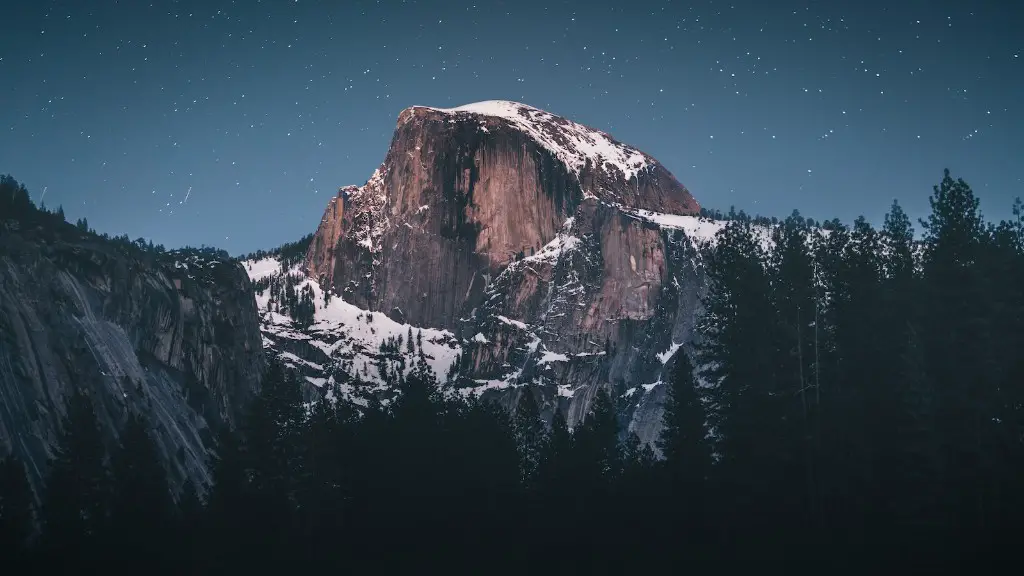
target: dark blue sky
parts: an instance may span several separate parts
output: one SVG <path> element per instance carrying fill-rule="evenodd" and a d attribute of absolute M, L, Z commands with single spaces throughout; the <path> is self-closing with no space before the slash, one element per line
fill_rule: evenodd
<path fill-rule="evenodd" d="M 915 217 L 925 214 L 928 194 L 946 166 L 973 185 L 988 216 L 1005 217 L 1014 196 L 1024 195 L 1024 3 L 1015 0 L 970 2 L 933 0 L 621 2 L 447 1 L 181 0 L 5 1 L 0 47 L 0 172 L 12 174 L 49 206 L 63 205 L 70 221 L 83 216 L 99 231 L 145 237 L 169 246 L 209 244 L 239 253 L 296 239 L 316 228 L 326 202 L 341 184 L 362 184 L 384 157 L 399 112 L 411 104 L 453 106 L 491 98 L 522 101 L 598 128 L 659 158 L 704 206 L 782 216 L 796 208 L 815 218 L 866 216 L 877 223 L 895 196 Z"/>

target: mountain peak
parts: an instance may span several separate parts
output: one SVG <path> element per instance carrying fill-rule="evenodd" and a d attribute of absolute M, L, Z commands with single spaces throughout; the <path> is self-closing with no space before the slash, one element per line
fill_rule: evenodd
<path fill-rule="evenodd" d="M 423 106 L 414 106 L 403 111 L 399 118 L 399 124 L 410 119 L 419 111 L 447 114 L 456 117 L 476 117 L 484 123 L 491 119 L 498 119 L 527 134 L 562 161 L 570 171 L 578 177 L 588 161 L 595 167 L 613 167 L 619 170 L 627 182 L 640 173 L 656 164 L 655 160 L 634 147 L 621 143 L 605 132 L 580 124 L 538 108 L 517 102 L 504 100 L 491 100 L 472 103 L 453 108 L 439 108 Z"/>

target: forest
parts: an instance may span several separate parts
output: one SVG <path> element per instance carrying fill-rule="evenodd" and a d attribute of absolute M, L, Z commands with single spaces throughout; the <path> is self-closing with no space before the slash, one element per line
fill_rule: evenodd
<path fill-rule="evenodd" d="M 946 171 L 930 197 L 931 212 L 915 226 L 896 202 L 877 229 L 861 217 L 851 224 L 810 222 L 797 213 L 775 222 L 734 215 L 700 259 L 709 282 L 692 347 L 681 349 L 667 366 L 669 393 L 657 453 L 623 429 L 616 398 L 601 392 L 587 418 L 570 431 L 561 412 L 546 426 L 534 390 L 524 387 L 513 412 L 447 391 L 419 361 L 397 384 L 402 392 L 392 403 L 304 403 L 297 375 L 271 361 L 258 394 L 237 429 L 222 428 L 210 458 L 211 486 L 170 487 L 144 420 L 126 413 L 119 441 L 111 446 L 101 437 L 89 396 L 72 396 L 43 494 L 33 495 L 20 462 L 8 456 L 0 467 L 0 552 L 6 573 L 148 573 L 159 574 L 292 573 L 313 570 L 341 573 L 700 573 L 779 569 L 794 573 L 983 572 L 1014 558 L 1014 537 L 1024 504 L 1024 212 L 1018 199 L 1009 221 L 986 222 L 971 186 Z M 759 240 L 768 224 L 773 243 Z"/>

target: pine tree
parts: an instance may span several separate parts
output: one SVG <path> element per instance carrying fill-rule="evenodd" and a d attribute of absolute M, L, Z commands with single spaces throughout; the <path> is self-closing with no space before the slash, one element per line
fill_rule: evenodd
<path fill-rule="evenodd" d="M 296 514 L 301 480 L 305 474 L 306 447 L 301 443 L 304 419 L 304 410 L 300 386 L 294 374 L 286 369 L 280 361 L 276 359 L 270 362 L 264 374 L 259 395 L 253 399 L 243 425 L 245 467 L 248 475 L 251 495 L 254 500 L 254 508 L 264 517 L 263 530 L 252 536 L 260 551 L 251 558 L 266 567 L 283 560 L 282 552 L 297 535 L 294 527 L 298 519 Z"/>
<path fill-rule="evenodd" d="M 882 233 L 882 242 L 886 249 L 883 256 L 887 278 L 897 280 L 908 279 L 914 274 L 914 231 L 910 220 L 897 201 L 894 201 L 889 212 L 885 215 Z"/>
<path fill-rule="evenodd" d="M 538 532 L 538 545 L 534 555 L 537 559 L 565 558 L 561 553 L 567 540 L 574 543 L 576 536 L 573 529 L 578 525 L 586 524 L 582 516 L 586 511 L 585 502 L 576 503 L 579 495 L 575 481 L 578 477 L 573 438 L 561 409 L 556 405 L 552 418 L 551 425 L 541 452 L 538 467 L 534 508 L 540 515 L 553 509 L 565 510 L 558 516 L 565 521 L 532 523 L 531 527 Z M 556 570 L 560 566 L 570 570 L 575 564 L 568 559 L 563 559 L 561 563 L 556 562 L 551 569 Z"/>
<path fill-rule="evenodd" d="M 343 424 L 335 407 L 325 398 L 320 398 L 312 407 L 300 441 L 305 449 L 304 467 L 298 480 L 298 499 L 299 514 L 303 531 L 303 556 L 309 559 L 312 565 L 326 568 L 329 564 L 336 541 L 346 528 L 348 511 L 346 507 L 350 494 L 350 481 L 344 468 L 350 447 L 342 444 Z"/>
<path fill-rule="evenodd" d="M 773 329 L 775 314 L 768 296 L 771 290 L 764 264 L 766 258 L 749 225 L 732 221 L 717 234 L 717 244 L 705 253 L 709 290 L 703 301 L 705 313 L 697 320 L 701 339 L 697 352 L 702 378 L 711 384 L 712 409 L 709 418 L 716 431 L 721 459 L 718 478 L 741 485 L 755 478 L 751 468 L 757 469 L 756 458 L 765 451 L 768 432 L 775 426 L 763 421 L 774 417 L 769 405 L 776 368 L 771 349 L 765 344 L 774 340 Z"/>
<path fill-rule="evenodd" d="M 590 562 L 579 567 L 584 571 L 594 571 L 602 563 L 600 559 L 607 556 L 606 551 L 615 544 L 610 537 L 612 526 L 617 525 L 622 517 L 622 508 L 617 505 L 615 494 L 622 482 L 623 461 L 619 435 L 620 430 L 615 406 L 608 392 L 600 387 L 592 399 L 590 412 L 582 423 L 574 429 L 572 450 L 569 459 L 573 467 L 570 477 L 572 481 L 572 497 L 568 503 L 568 512 L 580 523 L 577 528 L 580 544 Z"/>
<path fill-rule="evenodd" d="M 757 542 L 756 553 L 780 553 L 792 542 L 803 538 L 789 529 L 803 524 L 808 482 L 806 460 L 801 459 L 808 448 L 797 433 L 808 428 L 802 414 L 801 390 L 794 385 L 801 377 L 797 326 L 804 326 L 804 314 L 797 323 L 794 305 L 787 309 L 792 313 L 782 317 L 776 305 L 785 286 L 773 286 L 773 276 L 778 277 L 778 261 L 769 261 L 755 227 L 745 222 L 731 222 L 716 235 L 716 243 L 705 251 L 704 261 L 710 288 L 703 299 L 704 313 L 698 319 L 697 362 L 702 380 L 709 383 L 709 422 L 715 433 L 717 459 L 713 475 L 718 493 L 730 495 L 719 500 L 715 523 L 724 531 L 718 535 L 721 542 Z M 788 349 L 779 346 L 784 343 L 793 346 Z"/>
<path fill-rule="evenodd" d="M 539 410 L 532 390 L 528 387 L 521 390 L 515 413 L 514 428 L 520 456 L 520 480 L 524 486 L 532 486 L 535 480 L 545 436 L 544 424 L 540 417 Z"/>
<path fill-rule="evenodd" d="M 700 553 L 697 540 L 709 531 L 710 525 L 706 520 L 706 500 L 712 495 L 706 485 L 712 470 L 711 447 L 706 438 L 705 421 L 706 415 L 698 390 L 693 367 L 686 349 L 681 347 L 672 359 L 663 408 L 662 427 L 657 444 L 664 459 L 660 462 L 659 487 L 662 491 L 668 511 L 667 529 L 661 541 L 662 549 L 670 551 L 665 559 L 678 571 L 685 565 L 693 565 L 694 555 Z M 693 545 L 684 547 L 673 543 L 681 539 Z M 689 563 L 683 558 L 689 556 Z"/>
<path fill-rule="evenodd" d="M 261 528 L 254 523 L 259 521 L 262 510 L 256 509 L 257 501 L 253 496 L 246 467 L 245 448 L 241 441 L 240 435 L 225 425 L 217 433 L 215 453 L 211 457 L 212 485 L 208 494 L 205 518 L 204 537 L 198 543 L 198 563 L 205 569 L 199 572 L 222 572 L 240 568 L 240 560 L 244 558 L 249 566 L 257 567 L 259 563 L 246 552 L 252 544 L 251 534 Z"/>
<path fill-rule="evenodd" d="M 770 294 L 775 312 L 775 328 L 769 345 L 778 371 L 769 384 L 771 410 L 776 412 L 772 421 L 780 470 L 786 470 L 790 485 L 775 488 L 792 494 L 791 513 L 795 513 L 797 505 L 808 511 L 816 500 L 819 482 L 816 457 L 817 429 L 814 418 L 818 410 L 814 338 L 819 309 L 815 294 L 815 277 L 814 264 L 810 250 L 810 231 L 804 218 L 796 211 L 774 231 L 775 244 L 768 261 L 772 290 Z"/>
<path fill-rule="evenodd" d="M 66 414 L 50 469 L 43 512 L 44 547 L 81 569 L 95 567 L 102 553 L 101 545 L 107 531 L 110 494 L 110 477 L 106 462 L 106 452 L 92 402 L 83 392 L 75 390 L 69 399 Z"/>
<path fill-rule="evenodd" d="M 572 437 L 561 409 L 556 406 L 552 418 L 551 426 L 541 450 L 538 466 L 538 482 L 543 492 L 552 495 L 557 499 L 562 492 L 567 483 L 569 476 L 567 469 L 571 462 L 570 454 L 573 448 Z"/>
<path fill-rule="evenodd" d="M 1024 356 L 1020 352 L 1024 347 L 1024 205 L 1018 197 L 1012 205 L 1012 218 L 990 229 L 986 245 L 986 256 L 982 263 L 984 275 L 988 280 L 985 287 L 990 301 L 990 321 L 993 336 L 991 354 L 993 376 L 997 392 L 995 396 L 995 414 L 992 419 L 996 429 L 995 434 L 1006 442 L 1012 438 L 1024 438 L 1024 387 L 1018 384 L 1024 381 Z M 1017 479 L 1024 475 L 1024 450 L 1003 450 L 1001 457 L 993 461 L 992 476 L 1000 479 L 994 482 L 990 499 L 997 531 L 1006 530 L 1016 523 L 1016 510 L 1024 509 L 1024 497 L 1016 487 Z"/>
<path fill-rule="evenodd" d="M 203 532 L 205 515 L 205 511 L 195 486 L 191 480 L 187 480 L 181 489 L 178 498 L 174 526 L 176 534 L 174 540 L 177 546 L 178 554 L 172 564 L 178 567 L 178 573 L 186 573 L 193 572 L 200 566 L 202 549 L 197 541 L 205 537 Z"/>
<path fill-rule="evenodd" d="M 900 337 L 882 329 L 886 324 L 882 285 L 885 264 L 881 256 L 882 237 L 862 216 L 856 220 L 840 252 L 827 305 L 833 370 L 830 374 L 818 425 L 825 437 L 816 455 L 821 469 L 819 483 L 823 498 L 828 499 L 820 507 L 838 511 L 846 526 L 863 526 L 865 522 L 881 522 L 878 513 L 887 509 L 879 496 L 887 494 L 886 485 L 890 481 L 895 432 L 894 415 L 896 407 L 893 384 L 887 377 L 889 367 L 897 359 L 892 350 Z M 878 496 L 859 487 L 864 486 L 875 486 Z M 904 326 L 896 326 L 897 334 L 903 331 Z M 831 518 L 817 517 L 817 521 L 827 521 Z M 896 340 L 885 341 L 890 336 Z"/>
<path fill-rule="evenodd" d="M 686 349 L 680 348 L 673 360 L 671 378 L 667 391 L 662 420 L 663 427 L 658 442 L 673 490 L 698 495 L 711 469 L 711 449 L 705 437 L 705 413 L 697 390 L 693 367 Z"/>
<path fill-rule="evenodd" d="M 152 562 L 155 570 L 166 571 L 169 564 L 165 556 L 167 543 L 173 535 L 174 507 L 167 482 L 166 472 L 160 460 L 156 446 L 147 428 L 147 423 L 139 415 L 130 415 L 120 434 L 120 445 L 111 458 L 114 487 L 111 510 L 112 537 L 126 552 L 117 559 L 125 571 L 141 563 Z"/>
<path fill-rule="evenodd" d="M 656 456 L 650 445 L 644 444 L 635 432 L 629 431 L 622 445 L 622 472 L 612 495 L 611 510 L 615 517 L 612 522 L 627 526 L 644 524 L 652 520 L 651 511 L 637 505 L 641 494 L 656 494 L 662 502 L 671 498 L 664 484 L 658 481 L 661 470 Z M 671 551 L 690 554 L 689 566 L 693 566 L 693 550 L 688 545 L 681 545 L 679 525 L 695 525 L 700 522 L 691 509 L 679 515 L 677 510 L 672 510 L 653 521 L 659 526 L 658 535 L 636 531 L 628 531 L 616 535 L 617 545 L 609 548 L 616 551 L 611 554 L 607 565 L 619 567 L 629 566 L 638 573 L 654 573 L 671 565 L 665 561 L 673 555 Z M 606 558 L 609 550 L 604 550 Z"/>
<path fill-rule="evenodd" d="M 621 471 L 621 456 L 619 448 L 619 426 L 615 407 L 608 392 L 603 388 L 598 390 L 592 401 L 590 412 L 574 434 L 574 449 L 578 451 L 579 462 L 583 467 L 581 471 L 586 479 L 593 483 L 593 489 L 602 489 L 616 479 Z"/>
<path fill-rule="evenodd" d="M 627 435 L 622 447 L 623 475 L 629 477 L 629 481 L 625 483 L 629 486 L 642 486 L 651 479 L 645 477 L 655 466 L 658 460 L 656 455 L 649 445 L 642 443 L 639 437 L 634 431 L 630 431 Z"/>
<path fill-rule="evenodd" d="M 34 497 L 23 465 L 20 459 L 12 453 L 0 461 L 0 556 L 6 559 L 22 560 L 27 551 L 34 528 Z"/>
<path fill-rule="evenodd" d="M 995 455 L 988 447 L 995 444 L 996 430 L 990 417 L 998 395 L 990 355 L 992 351 L 991 314 L 987 308 L 991 303 L 984 288 L 985 279 L 979 264 L 983 245 L 984 227 L 977 198 L 963 179 L 954 180 L 946 169 L 942 182 L 934 187 L 930 202 L 933 211 L 922 223 L 924 230 L 924 259 L 922 265 L 927 313 L 924 327 L 926 364 L 938 396 L 938 416 L 941 422 L 941 442 L 945 455 L 941 473 L 949 486 L 947 493 L 950 515 L 945 524 L 956 530 L 976 531 L 986 526 L 989 507 L 986 492 Z"/>
<path fill-rule="evenodd" d="M 245 424 L 245 438 L 248 464 L 255 493 L 288 506 L 295 504 L 296 487 L 290 479 L 302 470 L 303 451 L 299 440 L 303 429 L 304 413 L 301 391 L 297 380 L 277 359 L 269 364 L 262 381 L 260 394 L 254 399 Z"/>

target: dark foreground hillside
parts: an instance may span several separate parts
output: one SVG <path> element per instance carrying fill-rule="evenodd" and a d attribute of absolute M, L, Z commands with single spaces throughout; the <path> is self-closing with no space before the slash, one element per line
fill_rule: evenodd
<path fill-rule="evenodd" d="M 440 392 L 424 365 L 399 384 L 403 393 L 388 406 L 317 403 L 307 412 L 297 378 L 273 362 L 238 431 L 221 430 L 212 459 L 213 485 L 172 495 L 145 419 L 128 418 L 114 450 L 105 450 L 90 397 L 74 394 L 38 507 L 20 461 L 5 459 L 0 480 L 3 573 L 118 573 L 211 574 L 234 573 L 552 573 L 665 574 L 785 570 L 789 573 L 983 573 L 1013 558 L 1014 535 L 1024 508 L 1024 227 L 1019 201 L 1012 222 L 986 223 L 969 185 L 946 174 L 931 196 L 932 211 L 915 243 L 912 224 L 896 204 L 879 230 L 860 219 L 850 227 L 830 221 L 827 234 L 818 234 L 796 213 L 781 224 L 767 253 L 745 217 L 731 221 L 705 256 L 711 283 L 694 358 L 677 353 L 659 461 L 632 436 L 621 442 L 617 405 L 629 398 L 600 395 L 589 418 L 570 432 L 561 413 L 546 430 L 531 391 L 521 394 L 514 414 Z"/>

